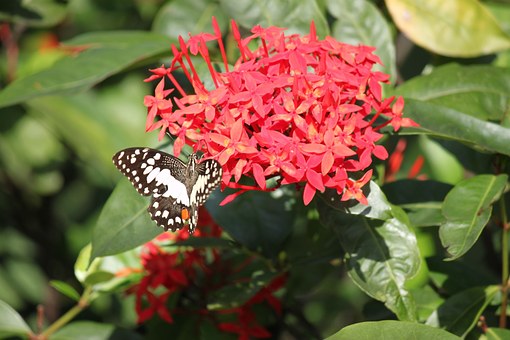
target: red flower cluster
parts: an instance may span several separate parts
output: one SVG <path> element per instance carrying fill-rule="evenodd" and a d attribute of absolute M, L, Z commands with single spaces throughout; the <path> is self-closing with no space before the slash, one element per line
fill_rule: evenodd
<path fill-rule="evenodd" d="M 276 291 L 283 287 L 286 281 L 287 275 L 282 275 L 273 280 L 268 286 L 262 289 L 246 303 L 240 307 L 225 311 L 223 311 L 223 314 L 234 314 L 238 316 L 236 322 L 223 322 L 218 325 L 219 329 L 226 332 L 237 333 L 239 340 L 247 340 L 251 337 L 262 338 L 267 338 L 271 336 L 269 332 L 258 324 L 255 317 L 255 314 L 252 309 L 252 306 L 263 302 L 267 302 L 277 314 L 281 314 L 281 302 L 272 294 Z"/>
<path fill-rule="evenodd" d="M 254 306 L 266 303 L 277 313 L 281 313 L 281 302 L 272 294 L 284 286 L 286 279 L 285 275 L 277 277 L 271 284 L 261 290 L 248 301 L 239 307 L 226 310 L 216 310 L 212 311 L 205 309 L 188 310 L 183 306 L 169 307 L 168 302 L 169 298 L 174 294 L 178 295 L 189 289 L 198 289 L 204 301 L 197 305 L 207 305 L 207 296 L 231 282 L 225 281 L 231 271 L 237 272 L 231 264 L 223 261 L 218 250 L 207 250 L 199 248 L 174 248 L 170 251 L 162 246 L 166 243 L 186 240 L 190 235 L 183 229 L 176 233 L 163 233 L 153 241 L 146 244 L 141 257 L 142 268 L 142 278 L 139 283 L 127 291 L 136 296 L 136 310 L 138 317 L 138 322 L 142 323 L 150 319 L 156 314 L 163 320 L 169 323 L 173 322 L 172 313 L 196 313 L 209 320 L 213 320 L 220 331 L 238 334 L 238 339 L 265 338 L 272 336 L 264 327 L 260 325 L 253 310 Z M 221 230 L 214 222 L 205 209 L 200 212 L 200 228 L 196 230 L 194 237 L 221 237 Z M 253 259 L 248 259 L 245 263 L 250 263 Z M 129 271 L 123 270 L 121 275 Z"/>
<path fill-rule="evenodd" d="M 164 233 L 160 235 L 153 241 L 145 244 L 141 257 L 141 261 L 143 268 L 143 277 L 137 285 L 131 288 L 130 292 L 136 294 L 136 309 L 139 324 L 153 317 L 156 312 L 164 320 L 170 323 L 174 322 L 166 304 L 168 299 L 173 293 L 184 290 L 198 274 L 198 270 L 209 272 L 208 265 L 203 249 L 189 249 L 170 252 L 161 247 L 161 242 L 172 241 L 180 241 L 188 238 L 189 234 L 182 229 L 177 233 Z M 201 213 L 200 223 L 202 228 L 196 231 L 195 236 L 220 237 L 221 229 L 212 220 L 204 209 Z M 213 250 L 214 259 L 218 258 L 218 252 Z"/>
<path fill-rule="evenodd" d="M 192 145 L 195 151 L 202 150 L 206 157 L 217 159 L 223 168 L 223 186 L 233 188 L 267 190 L 266 181 L 274 177 L 280 178 L 280 184 L 305 183 L 303 197 L 305 204 L 310 202 L 317 191 L 323 192 L 327 188 L 335 188 L 344 200 L 354 198 L 363 203 L 367 201 L 360 189 L 371 177 L 370 170 L 361 178 L 350 179 L 349 173 L 364 171 L 371 165 L 373 156 L 385 160 L 388 156 L 386 149 L 375 143 L 383 136 L 377 131 L 390 123 L 396 132 L 401 126 L 415 125 L 410 119 L 402 117 L 403 99 L 399 97 L 393 106 L 394 97 L 381 99 L 381 83 L 389 80 L 386 74 L 371 71 L 373 65 L 380 62 L 372 47 L 347 45 L 330 38 L 318 41 L 313 23 L 309 35 L 285 35 L 282 28 L 274 27 L 264 28 L 257 26 L 252 29 L 252 34 L 243 40 L 236 25 L 232 20 L 232 32 L 241 55 L 233 67 L 228 64 L 220 30 L 213 17 L 214 35 L 205 33 L 190 37 L 187 43 L 179 36 L 179 48 L 172 46 L 174 57 L 169 68 L 162 67 L 152 70 L 153 75 L 145 81 L 161 79 L 155 90 L 155 95 L 145 97 L 145 104 L 148 108 L 147 131 L 160 129 L 160 140 L 167 131 L 176 137 L 174 153 L 179 154 L 184 144 Z M 223 61 L 224 72 L 218 72 L 212 64 L 206 41 L 217 41 Z M 190 56 L 199 54 L 209 69 L 210 79 L 201 79 Z M 184 73 L 193 88 L 193 93 L 187 94 L 174 76 L 174 72 L 179 70 Z M 247 187 L 237 184 L 243 174 L 255 179 L 254 186 Z M 165 77 L 171 81 L 173 89 L 165 89 Z M 257 38 L 260 43 L 254 51 L 249 48 Z M 211 88 L 206 88 L 204 80 L 211 84 Z M 180 96 L 173 94 L 176 89 Z"/>

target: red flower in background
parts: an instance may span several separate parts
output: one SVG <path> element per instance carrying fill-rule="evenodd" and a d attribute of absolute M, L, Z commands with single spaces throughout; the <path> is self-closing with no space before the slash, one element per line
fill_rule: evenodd
<path fill-rule="evenodd" d="M 242 266 L 234 266 L 229 262 L 221 258 L 220 253 L 217 249 L 212 249 L 185 247 L 165 247 L 165 244 L 184 241 L 191 236 L 183 229 L 175 233 L 163 233 L 154 240 L 145 244 L 142 251 L 141 259 L 142 269 L 126 268 L 118 272 L 118 276 L 124 276 L 131 273 L 142 273 L 142 277 L 139 283 L 129 289 L 128 293 L 135 295 L 136 301 L 135 306 L 139 323 L 143 323 L 157 315 L 168 324 L 173 322 L 173 316 L 177 313 L 192 313 L 213 322 L 220 331 L 238 334 L 238 339 L 263 338 L 271 337 L 271 333 L 260 324 L 254 311 L 254 307 L 263 304 L 267 305 L 279 315 L 281 311 L 281 301 L 273 294 L 283 287 L 286 281 L 286 274 L 279 276 L 266 286 L 260 289 L 250 300 L 238 307 L 226 310 L 210 310 L 205 307 L 197 309 L 195 304 L 192 308 L 180 303 L 173 307 L 169 305 L 169 298 L 174 295 L 178 297 L 193 291 L 191 295 L 200 297 L 204 300 L 196 304 L 206 307 L 209 294 L 213 294 L 226 285 L 233 284 L 228 280 L 229 274 L 234 274 L 243 269 L 246 264 L 252 262 L 252 258 L 245 259 Z M 222 232 L 218 225 L 214 222 L 206 210 L 202 209 L 200 213 L 199 227 L 193 237 L 220 237 Z M 239 282 L 245 282 L 251 279 L 242 277 Z"/>
<path fill-rule="evenodd" d="M 186 240 L 190 235 L 183 229 L 176 233 L 164 233 L 160 235 L 153 241 L 146 243 L 142 251 L 141 258 L 143 277 L 137 285 L 131 288 L 128 292 L 136 294 L 136 308 L 139 323 L 147 321 L 156 313 L 165 321 L 171 323 L 173 320 L 166 304 L 167 300 L 173 293 L 184 290 L 196 277 L 199 271 L 209 272 L 204 250 L 192 248 L 179 249 L 175 251 L 169 251 L 161 246 L 166 242 L 171 241 L 176 242 Z M 218 237 L 221 235 L 221 229 L 212 220 L 206 210 L 202 208 L 200 216 L 200 223 L 202 227 L 194 236 Z M 217 250 L 212 251 L 213 260 L 217 260 L 219 256 Z"/>
<path fill-rule="evenodd" d="M 370 178 L 368 171 L 360 178 L 351 179 L 349 174 L 367 170 L 374 157 L 385 159 L 389 156 L 383 146 L 374 144 L 383 136 L 376 131 L 390 124 L 396 132 L 400 127 L 416 125 L 410 119 L 402 118 L 403 100 L 399 97 L 393 106 L 394 97 L 382 100 L 380 83 L 388 81 L 388 75 L 370 70 L 380 59 L 373 54 L 374 47 L 346 45 L 329 37 L 318 41 L 313 23 L 309 35 L 285 35 L 282 28 L 255 26 L 250 37 L 242 39 L 236 24 L 232 20 L 232 31 L 239 50 L 240 57 L 231 68 L 228 64 L 219 27 L 213 17 L 214 34 L 192 35 L 187 43 L 179 38 L 179 48 L 172 46 L 174 57 L 169 68 L 160 67 L 147 80 L 161 79 L 154 96 L 148 96 L 144 102 L 148 108 L 147 131 L 160 129 L 160 139 L 167 131 L 176 137 L 174 152 L 178 156 L 184 144 L 192 145 L 195 151 L 202 150 L 206 157 L 218 160 L 223 168 L 223 186 L 245 190 L 267 190 L 265 181 L 278 175 L 281 184 L 305 183 L 303 198 L 306 205 L 312 200 L 316 192 L 331 188 L 343 195 L 343 199 L 354 198 L 361 202 L 367 202 L 360 189 Z M 212 66 L 206 41 L 217 41 L 223 59 L 224 71 L 219 72 Z M 212 88 L 206 88 L 191 60 L 191 55 L 200 55 L 208 67 Z M 179 70 L 184 73 L 193 88 L 193 93 L 187 94 L 172 73 Z M 256 180 L 253 186 L 242 186 L 237 183 L 243 174 Z M 164 78 L 169 79 L 176 91 L 164 90 Z M 258 38 L 260 46 L 252 51 L 247 45 Z"/>

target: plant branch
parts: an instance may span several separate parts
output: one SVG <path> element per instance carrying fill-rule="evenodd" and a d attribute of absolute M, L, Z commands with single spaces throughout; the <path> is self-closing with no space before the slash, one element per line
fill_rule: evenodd
<path fill-rule="evenodd" d="M 506 313 L 508 302 L 509 276 L 509 261 L 508 234 L 510 227 L 506 210 L 505 197 L 503 193 L 499 201 L 501 213 L 502 233 L 502 244 L 501 248 L 502 264 L 502 283 L 501 290 L 502 292 L 501 309 L 499 324 L 499 328 L 506 328 L 507 320 L 507 313 Z"/>
<path fill-rule="evenodd" d="M 87 286 L 84 291 L 77 304 L 68 311 L 47 328 L 47 329 L 40 334 L 38 338 L 43 339 L 47 339 L 51 335 L 68 323 L 90 304 L 90 300 L 92 293 L 92 287 Z"/>

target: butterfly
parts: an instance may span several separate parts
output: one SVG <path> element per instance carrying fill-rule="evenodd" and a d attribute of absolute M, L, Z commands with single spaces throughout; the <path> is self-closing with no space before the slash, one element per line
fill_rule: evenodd
<path fill-rule="evenodd" d="M 155 149 L 134 147 L 125 149 L 118 152 L 112 158 L 114 164 L 131 182 L 137 191 L 144 196 L 153 196 L 148 209 L 152 220 L 165 230 L 177 231 L 188 224 L 189 234 L 193 233 L 197 225 L 198 217 L 198 208 L 204 204 L 212 192 L 220 183 L 222 176 L 222 166 L 215 160 L 209 159 L 200 162 L 196 154 L 191 154 L 187 164 L 172 155 Z"/>

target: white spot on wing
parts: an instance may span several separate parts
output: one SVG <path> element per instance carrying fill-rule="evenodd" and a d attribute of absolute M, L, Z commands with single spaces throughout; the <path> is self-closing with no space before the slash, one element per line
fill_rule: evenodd
<path fill-rule="evenodd" d="M 164 197 L 171 197 L 175 199 L 179 203 L 189 206 L 190 204 L 190 200 L 188 196 L 186 186 L 181 182 L 174 178 L 171 174 L 169 169 L 164 169 L 159 172 L 155 178 L 157 186 L 164 185 L 169 189 L 161 195 Z M 147 182 L 151 182 L 153 178 L 149 179 L 153 173 L 151 172 L 147 178 Z M 152 170 L 156 172 L 156 169 Z"/>
<path fill-rule="evenodd" d="M 147 183 L 151 183 L 154 179 L 158 177 L 160 173 L 160 168 L 154 168 L 148 175 L 146 181 L 147 179 Z M 148 167 L 147 169 L 149 169 Z"/>

